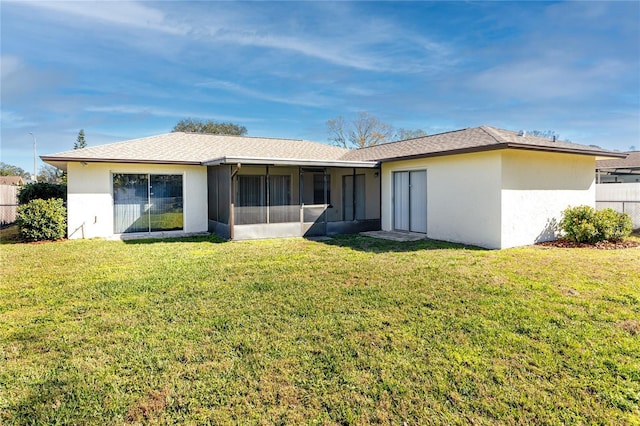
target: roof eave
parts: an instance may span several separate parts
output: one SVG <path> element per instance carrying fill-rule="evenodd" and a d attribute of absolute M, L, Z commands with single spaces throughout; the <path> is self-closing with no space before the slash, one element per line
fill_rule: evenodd
<path fill-rule="evenodd" d="M 40 156 L 41 160 L 49 164 L 54 165 L 53 163 L 64 163 L 66 168 L 66 163 L 73 162 L 96 163 L 115 163 L 138 164 L 157 164 L 180 165 L 202 165 L 202 163 L 197 161 L 160 160 L 142 159 L 129 159 L 107 158 L 96 158 L 74 157 Z"/>
<path fill-rule="evenodd" d="M 597 160 L 611 159 L 626 158 L 627 154 L 609 151 L 596 150 L 562 147 L 558 146 L 558 147 L 538 145 L 533 145 L 508 142 L 510 143 L 506 143 L 507 148 L 518 149 L 531 150 L 549 152 L 554 152 L 574 154 L 582 155 L 595 156 Z"/>
<path fill-rule="evenodd" d="M 440 151 L 435 152 L 418 154 L 385 158 L 378 160 L 382 163 L 392 161 L 407 160 L 425 158 L 446 156 L 453 155 L 471 153 L 488 151 L 504 149 L 509 147 L 504 144 L 495 144 L 493 145 L 489 145 L 477 147 L 464 148 L 452 150 Z"/>
<path fill-rule="evenodd" d="M 382 163 L 393 161 L 445 156 L 490 151 L 505 149 L 516 149 L 571 154 L 595 156 L 596 160 L 605 159 L 610 159 L 625 158 L 626 154 L 607 151 L 574 149 L 563 147 L 553 147 L 506 142 L 495 144 L 451 150 L 405 156 L 390 157 L 378 160 Z"/>
<path fill-rule="evenodd" d="M 379 163 L 376 161 L 357 161 L 335 160 L 321 160 L 299 159 L 277 158 L 262 158 L 234 156 L 227 156 L 206 161 L 201 164 L 205 166 L 212 166 L 226 164 L 238 164 L 263 165 L 286 166 L 299 166 L 322 167 L 365 168 L 377 168 Z"/>

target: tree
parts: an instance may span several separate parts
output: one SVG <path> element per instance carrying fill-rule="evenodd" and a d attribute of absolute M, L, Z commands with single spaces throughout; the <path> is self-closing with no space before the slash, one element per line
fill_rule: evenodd
<path fill-rule="evenodd" d="M 389 141 L 394 134 L 394 130 L 392 126 L 382 122 L 376 117 L 366 112 L 361 112 L 356 118 L 348 122 L 341 116 L 331 119 L 326 122 L 327 128 L 329 135 L 328 139 L 336 145 L 346 148 L 360 148 L 374 146 Z"/>
<path fill-rule="evenodd" d="M 331 119 L 326 122 L 329 142 L 330 140 L 334 145 L 346 148 L 362 148 L 392 141 L 393 140 L 403 140 L 426 136 L 428 133 L 421 129 L 412 130 L 403 128 L 395 129 L 393 126 L 381 121 L 376 117 L 366 112 L 360 112 L 357 117 L 350 121 L 341 116 Z"/>
<path fill-rule="evenodd" d="M 24 179 L 27 179 L 30 175 L 23 169 L 17 166 L 11 165 L 0 161 L 0 176 L 20 176 Z"/>
<path fill-rule="evenodd" d="M 556 132 L 552 130 L 531 130 L 527 132 L 529 135 L 534 136 L 541 137 L 553 140 L 561 140 L 560 135 Z M 564 142 L 570 142 L 570 140 L 568 139 L 563 139 Z"/>
<path fill-rule="evenodd" d="M 243 136 L 247 134 L 247 129 L 243 126 L 229 122 L 218 122 L 211 120 L 204 121 L 188 118 L 180 121 L 173 128 L 172 132 L 187 132 L 196 133 L 213 134 L 228 135 Z"/>
<path fill-rule="evenodd" d="M 84 129 L 80 129 L 79 133 L 78 134 L 76 142 L 74 144 L 73 149 L 76 150 L 81 149 L 87 147 L 87 142 L 86 144 Z"/>
<path fill-rule="evenodd" d="M 67 199 L 67 186 L 63 184 L 56 184 L 44 182 L 37 182 L 33 183 L 29 183 L 21 188 L 18 194 L 18 202 L 20 205 L 24 205 L 35 199 L 43 199 L 60 198 L 66 201 Z"/>
<path fill-rule="evenodd" d="M 421 129 L 412 130 L 408 129 L 398 128 L 394 136 L 394 140 L 404 140 L 416 138 L 421 137 L 428 136 L 428 133 Z"/>
<path fill-rule="evenodd" d="M 44 182 L 48 183 L 57 184 L 65 183 L 66 177 L 66 173 L 63 171 L 53 166 L 49 165 L 45 165 L 40 168 L 37 178 L 38 182 Z"/>

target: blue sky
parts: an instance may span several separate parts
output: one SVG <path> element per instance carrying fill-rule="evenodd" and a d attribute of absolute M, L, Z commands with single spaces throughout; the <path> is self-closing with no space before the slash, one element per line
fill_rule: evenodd
<path fill-rule="evenodd" d="M 348 118 L 364 110 L 395 126 L 434 133 L 485 124 L 513 130 L 526 129 L 552 130 L 575 142 L 622 150 L 640 146 L 640 2 L 236 2 L 14 2 L 1 1 L 1 160 L 31 171 L 33 166 L 32 132 L 36 135 L 39 155 L 71 150 L 79 129 L 84 128 L 89 146 L 168 132 L 178 120 L 188 117 L 236 122 L 247 127 L 249 135 L 306 139 L 327 142 L 326 121 L 340 114 Z"/>

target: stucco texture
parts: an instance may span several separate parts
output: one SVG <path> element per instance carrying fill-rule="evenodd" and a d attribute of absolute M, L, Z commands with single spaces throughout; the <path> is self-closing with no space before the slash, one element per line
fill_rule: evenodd
<path fill-rule="evenodd" d="M 69 162 L 67 168 L 68 176 L 68 235 L 69 239 L 98 237 L 107 238 L 115 238 L 113 218 L 114 212 L 112 186 L 112 174 L 117 173 L 124 173 L 179 174 L 183 175 L 184 219 L 184 229 L 176 234 L 187 234 L 207 232 L 207 179 L 206 168 L 201 166 L 174 165 L 132 164 L 104 163 L 89 163 Z"/>
<path fill-rule="evenodd" d="M 595 202 L 594 167 L 596 162 L 592 156 L 510 149 L 390 162 L 382 164 L 382 230 L 393 230 L 393 171 L 427 170 L 427 234 L 429 238 L 475 245 L 492 249 L 506 248 L 526 245 L 555 238 L 556 232 L 554 227 L 561 218 L 561 213 L 567 206 L 583 204 L 594 206 Z"/>

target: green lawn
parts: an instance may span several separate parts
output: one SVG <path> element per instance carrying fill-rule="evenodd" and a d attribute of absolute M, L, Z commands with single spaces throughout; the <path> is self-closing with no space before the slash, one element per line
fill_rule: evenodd
<path fill-rule="evenodd" d="M 205 238 L 127 242 L 91 240 L 33 244 L 2 244 L 0 250 L 0 424 L 371 424 L 640 424 L 640 248 L 617 250 L 534 248 L 488 251 L 435 242 L 395 243 L 348 235 L 325 242 L 291 239 L 231 243 Z"/>

